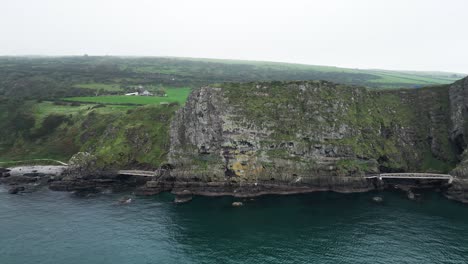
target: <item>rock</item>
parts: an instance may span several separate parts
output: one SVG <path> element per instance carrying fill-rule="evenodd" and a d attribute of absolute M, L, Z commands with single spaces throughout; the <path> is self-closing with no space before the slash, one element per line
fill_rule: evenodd
<path fill-rule="evenodd" d="M 2 173 L 6 173 L 11 171 L 10 170 L 2 167 L 0 167 L 0 174 Z"/>
<path fill-rule="evenodd" d="M 136 195 L 149 196 L 159 194 L 159 193 L 172 190 L 172 182 L 164 181 L 147 181 L 146 184 L 136 189 Z"/>
<path fill-rule="evenodd" d="M 29 183 L 33 183 L 37 181 L 39 179 L 35 177 L 19 176 L 8 176 L 10 177 L 6 177 L 0 178 L 0 183 L 12 185 L 22 184 Z"/>
<path fill-rule="evenodd" d="M 468 179 L 465 179 L 455 178 L 451 187 L 446 191 L 445 196 L 451 199 L 452 199 L 466 203 L 468 203 Z"/>
<path fill-rule="evenodd" d="M 25 173 L 24 172 L 23 176 L 28 177 L 43 177 L 46 175 L 43 173 L 39 173 L 36 171 L 37 172 Z"/>
<path fill-rule="evenodd" d="M 415 200 L 416 197 L 414 193 L 410 190 L 408 190 L 407 195 L 408 199 L 413 200 Z"/>
<path fill-rule="evenodd" d="M 374 202 L 379 203 L 383 202 L 383 198 L 379 196 L 374 196 L 372 199 Z"/>
<path fill-rule="evenodd" d="M 97 164 L 97 158 L 95 155 L 85 152 L 79 152 L 73 155 L 69 161 L 69 165 L 65 174 L 83 178 L 91 175 L 96 175 L 101 174 L 102 170 Z"/>
<path fill-rule="evenodd" d="M 192 196 L 188 197 L 184 197 L 176 196 L 176 199 L 175 197 L 174 202 L 177 204 L 186 203 L 192 200 L 193 198 Z"/>
<path fill-rule="evenodd" d="M 0 167 L 0 178 L 3 177 L 9 177 L 10 175 L 10 170 L 5 168 Z"/>
<path fill-rule="evenodd" d="M 241 202 L 233 202 L 232 205 L 234 207 L 239 207 L 243 206 L 243 203 Z"/>
<path fill-rule="evenodd" d="M 193 199 L 192 192 L 191 192 L 188 190 L 183 190 L 183 191 L 177 194 L 176 195 L 174 202 L 178 204 L 183 203 L 185 203 L 191 201 Z"/>
<path fill-rule="evenodd" d="M 21 186 L 14 186 L 12 187 L 8 190 L 9 195 L 10 194 L 18 194 L 20 192 L 25 191 L 25 187 Z"/>
<path fill-rule="evenodd" d="M 133 201 L 132 198 L 128 197 L 124 197 L 122 198 L 117 202 L 122 205 L 127 204 L 133 203 L 131 202 Z"/>

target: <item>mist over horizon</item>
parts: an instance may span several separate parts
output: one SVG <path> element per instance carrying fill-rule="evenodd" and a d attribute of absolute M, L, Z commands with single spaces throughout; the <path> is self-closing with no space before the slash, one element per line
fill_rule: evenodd
<path fill-rule="evenodd" d="M 465 51 L 468 41 L 468 37 L 463 31 L 468 19 L 464 12 L 468 6 L 468 2 L 459 0 L 443 1 L 434 0 L 426 1 L 418 0 L 409 2 L 400 0 L 390 2 L 366 0 L 348 1 L 343 0 L 321 1 L 238 1 L 229 3 L 210 0 L 194 1 L 185 0 L 167 1 L 156 1 L 140 0 L 129 2 L 121 0 L 113 1 L 105 0 L 97 1 L 85 0 L 80 2 L 51 0 L 40 1 L 20 0 L 14 2 L 6 1 L 2 4 L 3 13 L 0 17 L 0 29 L 5 40 L 0 43 L 0 55 L 11 56 L 34 55 L 64 56 L 90 54 L 88 55 L 179 57 L 267 61 L 331 66 L 356 69 L 374 69 L 468 73 L 468 55 Z"/>
<path fill-rule="evenodd" d="M 178 59 L 182 60 L 186 59 L 191 60 L 213 60 L 213 62 L 219 61 L 220 62 L 226 61 L 245 62 L 247 63 L 252 62 L 258 62 L 278 64 L 293 64 L 309 66 L 313 66 L 326 67 L 347 69 L 358 70 L 379 70 L 401 72 L 435 72 L 465 75 L 468 75 L 468 73 L 464 72 L 460 72 L 437 70 L 404 69 L 375 68 L 342 67 L 334 65 L 320 65 L 307 63 L 303 63 L 283 61 L 259 60 L 229 58 L 194 57 L 163 56 L 141 55 L 117 55 L 107 54 L 103 55 L 97 54 L 86 54 L 55 55 L 39 54 L 4 55 L 0 55 L 0 57 L 14 57 L 37 58 L 51 58 L 82 57 L 86 56 L 93 57 L 104 57 L 127 58 L 161 58 Z"/>

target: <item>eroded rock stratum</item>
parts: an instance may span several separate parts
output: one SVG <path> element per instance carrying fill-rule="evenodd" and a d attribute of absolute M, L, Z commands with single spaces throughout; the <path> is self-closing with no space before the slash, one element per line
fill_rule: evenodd
<path fill-rule="evenodd" d="M 451 85 L 409 90 L 372 91 L 362 87 L 345 86 L 323 81 L 274 82 L 215 85 L 194 90 L 184 108 L 177 113 L 171 124 L 171 144 L 168 162 L 175 167 L 171 175 L 180 181 L 243 185 L 248 188 L 262 184 L 284 183 L 296 186 L 303 184 L 314 187 L 348 191 L 370 188 L 369 183 L 362 179 L 362 175 L 383 172 L 448 172 L 456 168 L 459 183 L 466 175 L 461 163 L 467 140 L 466 126 L 468 103 L 468 81 L 462 80 Z"/>

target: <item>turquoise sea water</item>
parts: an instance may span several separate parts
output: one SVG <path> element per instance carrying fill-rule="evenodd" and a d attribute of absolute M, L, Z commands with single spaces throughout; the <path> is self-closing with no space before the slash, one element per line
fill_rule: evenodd
<path fill-rule="evenodd" d="M 77 198 L 68 193 L 45 191 L 21 195 L 9 195 L 0 185 L 0 264 L 56 263 L 60 264 L 91 263 L 108 264 L 133 263 L 468 263 L 468 206 L 447 200 L 435 193 L 424 193 L 422 201 L 408 201 L 402 193 L 382 192 L 385 202 L 381 204 L 372 203 L 371 199 L 376 193 L 356 194 L 319 193 L 291 196 L 267 196 L 245 201 L 243 207 L 235 208 L 230 204 L 238 199 L 228 197 L 218 198 L 197 197 L 190 203 L 179 205 L 172 204 L 172 196 L 168 194 L 147 198 L 136 197 L 133 204 L 121 206 L 115 203 L 123 194 L 100 195 L 92 198 Z"/>

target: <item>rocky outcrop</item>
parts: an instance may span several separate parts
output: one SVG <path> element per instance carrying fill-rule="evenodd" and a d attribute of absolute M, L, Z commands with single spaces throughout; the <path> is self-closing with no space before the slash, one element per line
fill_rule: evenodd
<path fill-rule="evenodd" d="M 8 191 L 9 194 L 19 194 L 17 193 L 21 192 L 25 191 L 25 187 L 23 186 L 12 186 Z"/>
<path fill-rule="evenodd" d="M 93 175 L 98 175 L 106 172 L 102 167 L 97 164 L 97 157 L 91 153 L 85 152 L 78 152 L 77 154 L 73 155 L 69 161 L 69 164 L 67 169 L 65 172 L 66 175 L 77 177 L 85 177 Z"/>
<path fill-rule="evenodd" d="M 354 192 L 363 192 L 379 188 L 373 182 L 359 177 L 315 177 L 313 182 L 305 183 L 296 183 L 280 181 L 270 181 L 248 182 L 238 183 L 230 181 L 196 181 L 184 178 L 174 181 L 162 179 L 155 181 L 149 181 L 144 185 L 138 188 L 136 194 L 141 195 L 153 195 L 170 190 L 176 196 L 176 200 L 182 200 L 190 192 L 189 198 L 194 195 L 211 196 L 225 196 L 227 195 L 237 197 L 253 197 L 270 194 L 293 194 L 308 193 L 320 191 L 333 191 L 345 193 Z"/>
<path fill-rule="evenodd" d="M 448 198 L 452 199 L 466 203 L 468 203 L 468 179 L 459 179 L 459 178 L 454 180 L 451 187 L 447 190 L 446 195 Z"/>
<path fill-rule="evenodd" d="M 446 172 L 457 159 L 448 136 L 454 130 L 447 121 L 450 116 L 448 87 L 437 87 L 414 90 L 371 91 L 361 87 L 344 86 L 322 81 L 304 82 L 283 82 L 228 84 L 200 88 L 192 93 L 185 107 L 178 112 L 171 125 L 171 144 L 169 161 L 175 168 L 170 174 L 177 179 L 173 187 L 177 190 L 179 184 L 196 194 L 232 194 L 236 195 L 262 193 L 301 192 L 305 190 L 327 190 L 346 191 L 367 190 L 375 187 L 362 178 L 363 175 L 384 172 L 425 171 Z"/>
<path fill-rule="evenodd" d="M 124 190 L 145 184 L 149 180 L 145 177 L 126 175 L 119 175 L 115 169 L 104 168 L 97 163 L 97 158 L 93 154 L 81 152 L 73 156 L 69 161 L 69 165 L 63 174 L 61 178 L 50 183 L 49 188 L 56 191 L 72 191 L 80 193 L 97 193 L 108 189 L 119 190 Z"/>
<path fill-rule="evenodd" d="M 9 175 L 7 174 L 12 170 L 8 170 L 10 169 L 0 167 L 0 177 L 4 177 Z"/>
<path fill-rule="evenodd" d="M 57 191 L 72 191 L 80 193 L 99 193 L 110 189 L 116 191 L 128 190 L 128 189 L 143 185 L 148 181 L 147 177 L 124 175 L 119 175 L 114 171 L 109 171 L 109 172 L 91 175 L 79 175 L 71 174 L 65 175 L 59 180 L 54 181 L 49 183 L 49 189 Z"/>
<path fill-rule="evenodd" d="M 17 194 L 21 192 L 30 192 L 38 189 L 44 186 L 46 186 L 51 182 L 60 179 L 61 174 L 65 167 L 66 166 L 19 166 L 6 169 L 0 169 L 0 184 L 4 184 L 9 186 L 9 194 Z"/>
<path fill-rule="evenodd" d="M 183 191 L 176 193 L 174 193 L 176 197 L 175 196 L 174 202 L 178 204 L 185 203 L 186 203 L 192 200 L 193 199 L 193 195 L 191 191 L 187 190 L 183 190 Z"/>

